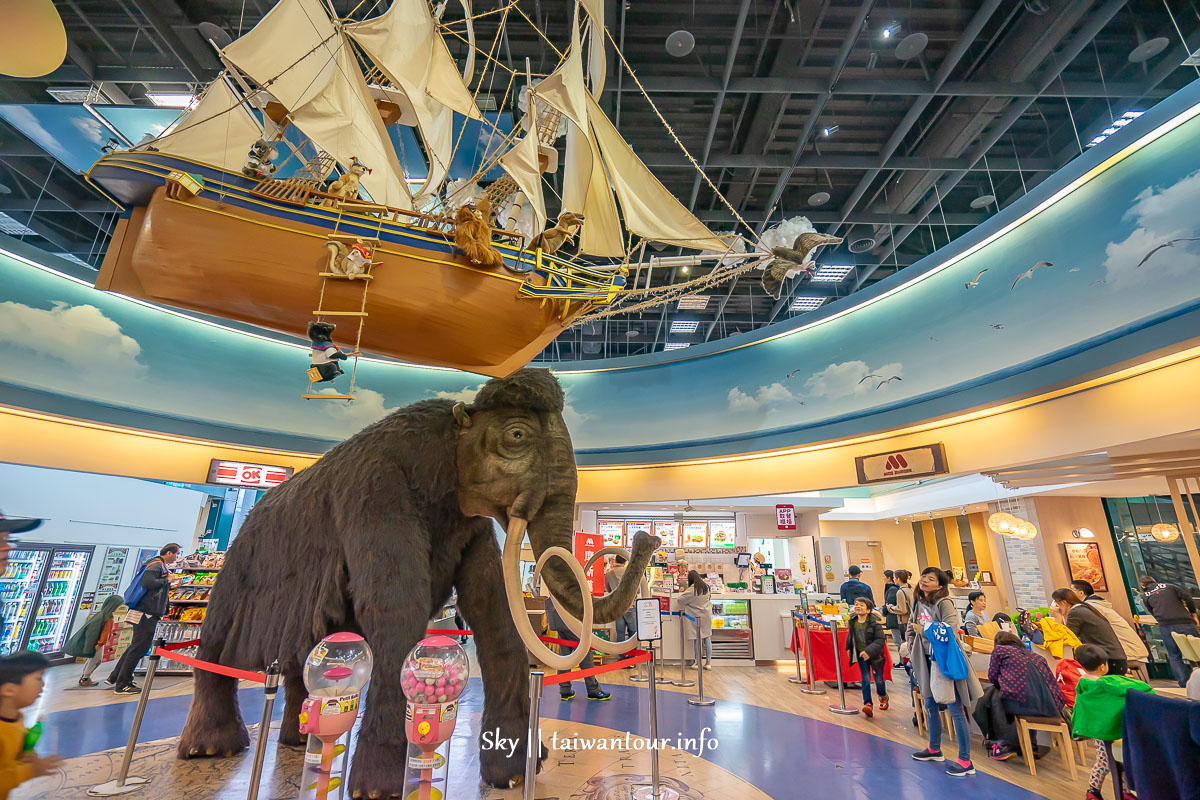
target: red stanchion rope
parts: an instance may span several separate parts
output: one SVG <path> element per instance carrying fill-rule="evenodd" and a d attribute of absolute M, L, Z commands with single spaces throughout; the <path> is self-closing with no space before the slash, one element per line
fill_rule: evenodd
<path fill-rule="evenodd" d="M 547 676 L 543 679 L 543 685 L 554 685 L 572 680 L 585 678 L 613 671 L 638 664 L 649 660 L 651 656 L 649 652 L 642 650 L 632 650 L 628 657 L 612 663 L 581 670 L 566 672 L 557 675 Z"/>

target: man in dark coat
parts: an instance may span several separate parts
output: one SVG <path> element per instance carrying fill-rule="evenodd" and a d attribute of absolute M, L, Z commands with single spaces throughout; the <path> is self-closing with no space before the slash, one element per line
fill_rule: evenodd
<path fill-rule="evenodd" d="M 861 596 L 871 600 L 874 608 L 873 590 L 869 585 L 860 580 L 861 570 L 857 565 L 852 565 L 848 570 L 848 579 L 841 586 L 839 592 L 842 601 L 852 606 L 855 600 Z"/>
<path fill-rule="evenodd" d="M 141 585 L 145 592 L 130 611 L 126 618 L 134 617 L 132 638 L 129 646 L 118 661 L 105 683 L 115 686 L 115 692 L 119 694 L 138 694 L 141 690 L 133 681 L 133 672 L 137 664 L 148 651 L 158 622 L 167 613 L 169 589 L 177 584 L 178 580 L 171 577 L 169 565 L 175 561 L 181 550 L 180 544 L 171 543 L 162 548 L 159 554 L 147 562 L 140 578 Z"/>
<path fill-rule="evenodd" d="M 1157 622 L 1166 648 L 1170 665 L 1181 688 L 1186 686 L 1191 670 L 1185 662 L 1181 650 L 1171 634 L 1177 632 L 1184 636 L 1198 636 L 1196 607 L 1190 593 L 1178 585 L 1158 582 L 1153 576 L 1145 575 L 1140 580 L 1144 603 Z"/>

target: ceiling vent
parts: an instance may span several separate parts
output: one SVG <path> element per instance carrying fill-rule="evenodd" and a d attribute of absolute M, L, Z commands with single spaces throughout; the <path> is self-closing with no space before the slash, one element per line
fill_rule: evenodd
<path fill-rule="evenodd" d="M 876 240 L 871 237 L 863 237 L 853 241 L 847 246 L 851 253 L 864 253 L 873 249 L 876 245 Z"/>
<path fill-rule="evenodd" d="M 109 104 L 109 100 L 94 87 L 55 87 L 46 90 L 58 103 L 80 104 L 84 103 L 101 104 Z"/>

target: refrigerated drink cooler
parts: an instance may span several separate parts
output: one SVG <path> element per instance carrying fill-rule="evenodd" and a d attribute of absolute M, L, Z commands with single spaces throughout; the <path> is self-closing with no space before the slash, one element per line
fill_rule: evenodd
<path fill-rule="evenodd" d="M 745 599 L 721 599 L 717 596 L 709 594 L 712 599 L 713 630 L 712 635 L 713 657 L 717 659 L 754 659 L 750 602 Z"/>
<path fill-rule="evenodd" d="M 10 553 L 8 566 L 0 579 L 0 600 L 3 610 L 4 624 L 0 645 L 0 655 L 8 655 L 21 650 L 30 650 L 44 653 L 55 663 L 64 663 L 73 659 L 63 656 L 62 648 L 71 631 L 70 627 L 78 609 L 82 587 L 94 548 L 87 546 L 74 547 L 22 543 Z"/>

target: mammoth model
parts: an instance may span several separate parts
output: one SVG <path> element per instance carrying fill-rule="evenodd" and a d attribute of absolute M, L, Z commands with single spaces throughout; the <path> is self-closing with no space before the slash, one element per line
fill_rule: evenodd
<path fill-rule="evenodd" d="M 506 379 L 489 380 L 469 407 L 446 400 L 424 400 L 397 411 L 332 449 L 317 463 L 266 494 L 251 512 L 226 557 L 201 633 L 198 658 L 244 669 L 262 669 L 279 660 L 286 698 L 280 743 L 301 745 L 298 717 L 306 692 L 301 676 L 305 656 L 322 637 L 336 631 L 360 632 L 372 646 L 376 663 L 348 785 L 355 796 L 388 797 L 400 793 L 406 745 L 400 665 L 408 651 L 423 637 L 428 622 L 457 587 L 460 609 L 474 632 L 486 700 L 480 730 L 517 742 L 516 748 L 482 749 L 479 762 L 483 779 L 494 786 L 510 786 L 523 772 L 528 707 L 526 642 L 551 666 L 561 666 L 572 657 L 554 657 L 534 639 L 515 574 L 520 544 L 527 529 L 533 550 L 545 564 L 544 579 L 568 623 L 577 632 L 617 618 L 631 605 L 657 540 L 642 533 L 633 542 L 630 567 L 616 591 L 595 600 L 575 581 L 583 577 L 578 563 L 550 556 L 570 554 L 577 480 L 571 440 L 562 416 L 563 392 L 547 370 L 524 369 Z M 250 742 L 238 708 L 236 680 L 208 672 L 197 672 L 194 697 L 178 749 L 180 757 L 226 755 L 243 750 Z M 508 530 L 503 568 L 491 517 Z M 596 643 L 607 652 L 624 652 L 635 643 Z"/>

